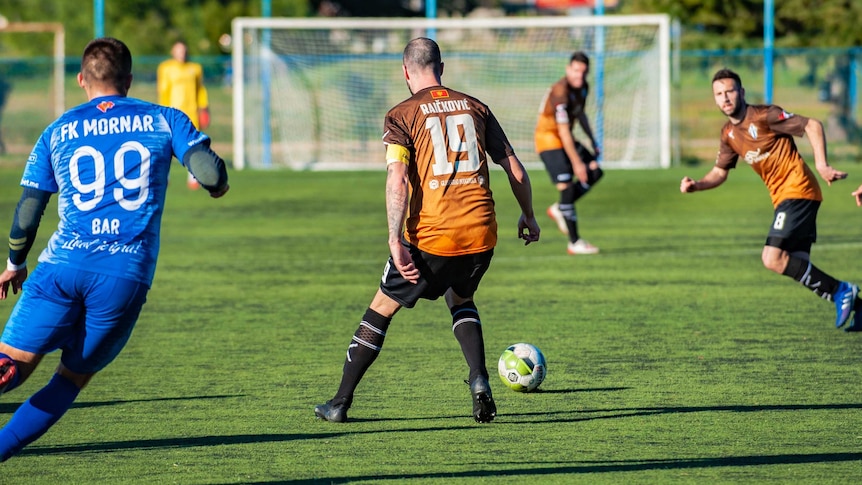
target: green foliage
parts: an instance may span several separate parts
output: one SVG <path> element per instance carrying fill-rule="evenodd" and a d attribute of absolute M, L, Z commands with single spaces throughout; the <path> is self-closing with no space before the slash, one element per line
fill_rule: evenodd
<path fill-rule="evenodd" d="M 125 41 L 135 55 L 165 55 L 174 41 L 180 38 L 187 40 L 192 55 L 213 54 L 222 53 L 217 40 L 222 34 L 230 33 L 230 20 L 237 16 L 260 16 L 261 1 L 233 0 L 124 0 L 105 2 L 105 35 L 118 37 Z M 66 53 L 74 58 L 79 55 L 82 48 L 94 35 L 94 13 L 92 1 L 45 0 L 37 2 L 25 0 L 0 0 L 0 12 L 11 22 L 62 22 L 66 32 Z M 51 36 L 43 35 L 0 35 L 0 52 L 7 56 L 49 56 L 51 52 Z M 272 16 L 305 16 L 311 13 L 310 0 L 272 0 Z"/>
<path fill-rule="evenodd" d="M 706 173 L 708 166 L 662 171 L 611 171 L 578 206 L 583 235 L 602 248 L 600 256 L 572 257 L 565 254 L 565 239 L 543 215 L 541 242 L 525 247 L 514 237 L 518 211 L 501 172 L 492 172 L 502 238 L 478 295 L 490 369 L 505 347 L 522 339 L 537 344 L 548 358 L 549 374 L 538 393 L 514 393 L 491 381 L 500 413 L 493 424 L 473 423 L 462 354 L 451 334 L 451 318 L 442 301 L 424 302 L 395 316 L 382 353 L 359 387 L 349 423 L 338 425 L 314 420 L 312 407 L 330 397 L 338 386 L 345 349 L 377 285 L 387 253 L 383 192 L 385 173 L 381 171 L 353 173 L 231 171 L 232 191 L 222 200 L 186 190 L 183 171 L 174 169 L 165 213 L 161 255 L 154 285 L 132 339 L 120 357 L 93 380 L 61 422 L 19 456 L 3 464 L 3 483 L 183 483 L 541 483 L 545 484 L 794 483 L 843 484 L 862 481 L 859 423 L 862 418 L 860 336 L 833 329 L 834 307 L 788 279 L 761 268 L 760 251 L 772 212 L 763 184 L 747 166 L 733 171 L 725 187 L 688 196 L 678 193 L 679 178 Z M 860 213 L 848 193 L 862 181 L 855 166 L 840 167 L 851 171 L 850 179 L 825 187 L 813 260 L 820 268 L 842 278 L 862 281 Z M 3 421 L 48 379 L 59 357 L 52 353 L 23 387 L 0 398 Z M 17 199 L 20 168 L 0 169 L 0 226 L 8 224 Z M 539 213 L 556 197 L 544 171 L 531 171 Z M 51 203 L 36 247 L 42 247 L 56 221 L 56 203 Z M 16 297 L 0 303 L 0 323 L 8 316 Z"/>
<path fill-rule="evenodd" d="M 192 55 L 215 55 L 223 52 L 217 40 L 230 31 L 230 20 L 237 16 L 261 16 L 261 2 L 245 0 L 126 0 L 105 2 L 105 33 L 125 40 L 136 55 L 164 55 L 177 38 L 188 40 Z M 684 28 L 683 49 L 756 47 L 762 44 L 763 0 L 631 0 L 622 3 L 618 13 L 667 13 L 680 20 Z M 780 47 L 829 47 L 862 45 L 862 31 L 850 20 L 862 16 L 862 3 L 843 0 L 788 0 L 775 3 L 776 45 Z M 12 22 L 62 22 L 66 30 L 66 53 L 74 58 L 78 56 L 82 47 L 95 34 L 92 0 L 69 1 L 63 0 L 0 0 L 0 13 Z M 357 16 L 422 16 L 425 12 L 414 3 L 395 0 L 357 1 L 344 0 L 327 3 L 338 5 L 337 12 Z M 50 35 L 0 35 L 0 54 L 7 56 L 45 56 L 50 54 Z M 272 0 L 272 15 L 294 17 L 317 15 L 321 0 Z M 441 15 L 464 15 L 478 7 L 497 7 L 502 3 L 497 0 L 438 0 L 437 5 Z"/>
<path fill-rule="evenodd" d="M 862 16 L 862 2 L 842 0 L 788 0 L 776 2 L 776 44 L 784 46 L 802 46 L 835 47 L 858 46 L 862 45 L 862 33 L 854 20 Z"/>
<path fill-rule="evenodd" d="M 754 47 L 762 47 L 764 14 L 764 2 L 760 0 L 631 0 L 623 4 L 620 13 L 666 13 L 679 20 L 683 27 L 682 49 L 708 49 Z M 779 47 L 842 47 L 862 45 L 862 30 L 858 29 L 854 21 L 848 21 L 862 16 L 862 3 L 844 0 L 786 0 L 775 2 L 775 44 Z"/>

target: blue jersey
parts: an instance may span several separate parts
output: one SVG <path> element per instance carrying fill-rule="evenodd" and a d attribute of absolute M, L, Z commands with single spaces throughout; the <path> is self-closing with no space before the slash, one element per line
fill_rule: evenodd
<path fill-rule="evenodd" d="M 59 224 L 38 262 L 50 263 L 152 284 L 160 242 L 160 228 L 172 156 L 182 161 L 186 151 L 199 144 L 209 145 L 209 138 L 196 130 L 187 116 L 175 109 L 121 96 L 108 96 L 98 98 L 69 110 L 44 131 L 30 155 L 20 185 L 58 194 Z"/>

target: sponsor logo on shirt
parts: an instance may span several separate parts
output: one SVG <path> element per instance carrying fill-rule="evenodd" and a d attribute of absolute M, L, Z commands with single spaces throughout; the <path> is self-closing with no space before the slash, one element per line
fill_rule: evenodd
<path fill-rule="evenodd" d="M 758 132 L 757 127 L 753 124 L 751 124 L 748 129 L 748 132 L 755 141 L 758 137 Z"/>
<path fill-rule="evenodd" d="M 189 141 L 187 144 L 187 146 L 191 147 L 201 143 L 202 142 L 207 138 L 207 135 L 201 133 L 199 136 L 194 139 Z"/>
<path fill-rule="evenodd" d="M 107 112 L 107 111 L 115 106 L 113 102 L 111 101 L 103 101 L 97 105 L 96 106 L 97 109 L 103 113 Z"/>
<path fill-rule="evenodd" d="M 759 148 L 755 151 L 748 151 L 744 156 L 745 161 L 750 165 L 756 164 L 765 159 L 769 157 L 770 152 L 761 153 L 761 149 Z"/>
<path fill-rule="evenodd" d="M 458 179 L 449 179 L 443 180 L 431 179 L 428 184 L 428 185 L 431 190 L 435 190 L 441 187 L 461 185 L 468 185 L 473 184 L 484 185 L 485 181 L 484 177 L 480 176 L 475 177 Z"/>
<path fill-rule="evenodd" d="M 112 255 L 121 254 L 140 254 L 143 250 L 143 242 L 139 241 L 127 244 L 123 243 L 106 241 L 98 238 L 89 240 L 82 239 L 76 234 L 73 239 L 65 241 L 61 244 L 62 249 L 71 250 L 81 250 L 91 253 L 106 252 Z"/>

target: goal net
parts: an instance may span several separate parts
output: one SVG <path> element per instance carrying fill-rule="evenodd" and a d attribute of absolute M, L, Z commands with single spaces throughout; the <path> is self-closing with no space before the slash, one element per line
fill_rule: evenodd
<path fill-rule="evenodd" d="M 520 159 L 527 164 L 540 162 L 532 141 L 541 101 L 550 85 L 562 78 L 572 51 L 583 50 L 590 56 L 590 95 L 585 109 L 601 146 L 604 168 L 670 167 L 669 19 L 666 15 L 490 18 L 486 19 L 327 19 L 237 18 L 232 22 L 234 103 L 234 164 L 236 168 L 357 169 L 382 166 L 384 154 L 381 138 L 384 117 L 389 108 L 409 97 L 401 68 L 402 50 L 410 39 L 421 36 L 434 38 L 440 46 L 445 67 L 443 85 L 475 96 L 489 106 L 499 120 Z M 576 130 L 576 139 L 584 135 Z"/>

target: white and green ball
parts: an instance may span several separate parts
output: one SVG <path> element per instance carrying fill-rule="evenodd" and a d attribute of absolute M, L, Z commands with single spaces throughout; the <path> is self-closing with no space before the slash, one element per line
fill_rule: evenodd
<path fill-rule="evenodd" d="M 526 343 L 517 343 L 508 347 L 502 354 L 498 362 L 498 371 L 501 379 L 506 386 L 517 392 L 530 392 L 538 388 L 545 378 L 547 371 L 546 361 L 544 355 L 536 346 Z"/>

